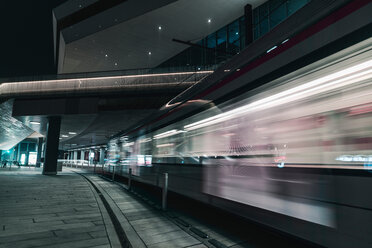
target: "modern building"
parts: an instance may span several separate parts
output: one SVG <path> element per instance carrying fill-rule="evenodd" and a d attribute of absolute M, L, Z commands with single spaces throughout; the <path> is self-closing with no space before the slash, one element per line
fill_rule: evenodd
<path fill-rule="evenodd" d="M 134 176 L 138 182 L 158 187 L 164 187 L 157 176 L 167 172 L 173 176 L 168 188 L 173 192 L 225 210 L 317 245 L 333 247 L 369 247 L 372 242 L 370 229 L 371 201 L 364 196 L 370 195 L 371 128 L 370 124 L 371 100 L 372 2 L 365 0 L 344 0 L 334 1 L 312 0 L 160 0 L 70 1 L 65 2 L 52 11 L 55 75 L 3 79 L 0 84 L 0 146 L 2 160 L 14 160 L 23 165 L 43 165 L 43 174 L 57 174 L 57 160 L 69 166 L 88 166 L 99 164 L 108 173 L 130 178 Z"/>

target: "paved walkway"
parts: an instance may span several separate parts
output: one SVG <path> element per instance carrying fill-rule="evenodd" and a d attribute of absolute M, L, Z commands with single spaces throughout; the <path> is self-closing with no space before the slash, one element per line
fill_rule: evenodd
<path fill-rule="evenodd" d="M 77 247 L 111 247 L 118 241 L 112 235 L 108 235 L 107 231 L 111 228 L 109 219 L 106 212 L 102 206 L 102 202 L 97 202 L 97 198 L 96 194 L 88 182 L 78 175 L 72 172 L 64 172 L 57 176 L 43 176 L 40 169 L 21 168 L 12 170 L 0 170 L 0 247 L 15 247 L 19 248 L 24 247 L 66 247 L 70 248 Z"/>
<path fill-rule="evenodd" d="M 243 241 L 227 235 L 223 235 L 189 217 L 172 212 L 164 212 L 156 208 L 149 200 L 145 200 L 124 189 L 122 185 L 111 182 L 91 173 L 84 173 L 85 170 L 64 167 L 64 171 L 56 176 L 42 176 L 40 168 L 22 168 L 0 169 L 0 248 L 11 247 L 65 247 L 69 248 L 82 247 L 100 247 L 167 248 L 188 247 L 193 248 L 214 247 L 251 247 L 251 245 L 243 245 Z"/>

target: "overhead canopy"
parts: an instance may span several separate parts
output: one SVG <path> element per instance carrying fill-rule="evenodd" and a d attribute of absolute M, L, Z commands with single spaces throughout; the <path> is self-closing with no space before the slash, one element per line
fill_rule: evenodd
<path fill-rule="evenodd" d="M 84 6 L 78 1 L 69 1 L 54 10 L 58 25 L 64 29 L 60 30 L 59 57 L 59 73 L 84 72 L 139 68 L 153 68 L 187 48 L 184 44 L 173 42 L 173 38 L 185 41 L 197 41 L 233 21 L 244 14 L 244 6 L 249 3 L 254 7 L 266 1 L 264 0 L 235 0 L 231 1 L 221 0 L 163 0 L 109 1 L 110 2 L 122 2 L 90 17 L 89 13 L 81 12 L 88 18 L 78 19 L 76 24 L 72 20 L 66 24 L 66 18 L 74 13 L 73 9 L 80 11 L 100 1 L 86 1 Z"/>

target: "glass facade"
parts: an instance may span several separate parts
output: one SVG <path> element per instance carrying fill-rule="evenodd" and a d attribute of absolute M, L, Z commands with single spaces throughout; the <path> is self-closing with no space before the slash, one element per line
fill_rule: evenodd
<path fill-rule="evenodd" d="M 159 67 L 170 67 L 193 66 L 200 68 L 207 66 L 219 64 L 238 53 L 245 48 L 245 30 L 246 32 L 244 16 L 239 18 L 197 42 L 195 46 L 190 47 L 160 65 Z M 253 39 L 256 40 L 268 32 L 299 9 L 312 0 L 270 0 L 252 10 L 253 12 Z"/>

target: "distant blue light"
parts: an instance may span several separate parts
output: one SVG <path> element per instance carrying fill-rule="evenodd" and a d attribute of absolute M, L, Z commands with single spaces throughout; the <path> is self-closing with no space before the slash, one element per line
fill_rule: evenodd
<path fill-rule="evenodd" d="M 10 150 L 7 150 L 7 153 L 10 153 Z"/>

